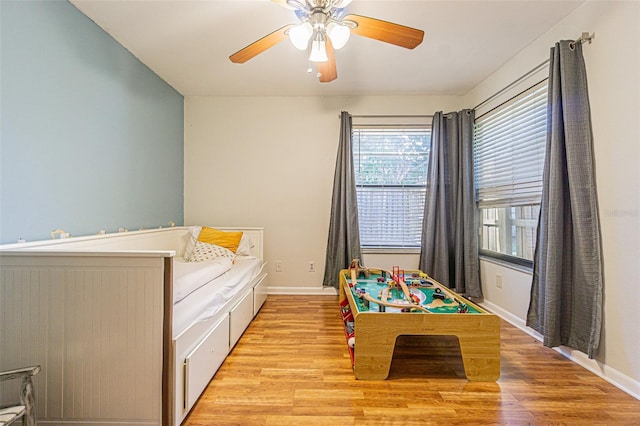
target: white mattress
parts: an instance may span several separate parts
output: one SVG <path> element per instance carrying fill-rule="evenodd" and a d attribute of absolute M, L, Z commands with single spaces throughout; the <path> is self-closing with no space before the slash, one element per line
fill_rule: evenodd
<path fill-rule="evenodd" d="M 239 291 L 261 271 L 263 264 L 261 260 L 252 257 L 248 258 L 236 258 L 233 267 L 215 279 L 193 291 L 173 306 L 173 337 L 175 338 L 193 323 L 211 318 Z"/>
<path fill-rule="evenodd" d="M 173 267 L 173 304 L 177 303 L 197 289 L 231 269 L 233 263 L 232 259 L 224 257 L 219 257 L 214 259 L 201 262 L 186 262 L 182 257 L 175 257 Z"/>

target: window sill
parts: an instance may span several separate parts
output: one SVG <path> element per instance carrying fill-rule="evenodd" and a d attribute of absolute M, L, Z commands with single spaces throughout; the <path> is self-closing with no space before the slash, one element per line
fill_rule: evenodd
<path fill-rule="evenodd" d="M 364 247 L 361 250 L 363 254 L 420 254 L 420 248 L 396 248 L 388 247 L 384 248 Z"/>
<path fill-rule="evenodd" d="M 533 268 L 526 266 L 517 264 L 485 255 L 479 255 L 480 260 L 484 261 L 498 265 L 514 270 L 532 275 L 533 273 Z"/>

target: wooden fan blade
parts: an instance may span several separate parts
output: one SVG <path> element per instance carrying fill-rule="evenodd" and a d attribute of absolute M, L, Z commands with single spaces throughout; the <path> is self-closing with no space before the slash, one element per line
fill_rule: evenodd
<path fill-rule="evenodd" d="M 319 81 L 323 83 L 330 82 L 337 78 L 337 71 L 335 59 L 334 49 L 328 37 L 325 42 L 326 50 L 328 61 L 318 63 L 317 68 L 320 74 Z"/>
<path fill-rule="evenodd" d="M 285 26 L 284 26 L 260 39 L 231 55 L 229 58 L 233 63 L 244 63 L 261 53 L 277 44 L 287 37 L 286 32 L 295 25 L 290 24 Z"/>
<path fill-rule="evenodd" d="M 413 49 L 423 41 L 424 35 L 424 31 L 417 29 L 365 16 L 351 14 L 344 17 L 343 20 L 349 21 L 353 21 L 357 23 L 357 28 L 350 30 L 355 34 L 374 39 L 409 49 Z"/>

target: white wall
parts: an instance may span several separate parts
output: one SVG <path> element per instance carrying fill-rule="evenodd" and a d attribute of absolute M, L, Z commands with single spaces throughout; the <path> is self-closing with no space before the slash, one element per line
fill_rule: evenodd
<path fill-rule="evenodd" d="M 367 97 L 234 98 L 186 97 L 185 105 L 185 224 L 265 226 L 265 254 L 270 287 L 291 287 L 300 291 L 320 291 L 323 274 L 332 186 L 339 128 L 338 112 L 344 109 L 354 114 L 431 114 L 438 110 L 449 111 L 474 106 L 548 58 L 550 48 L 559 39 L 576 39 L 583 31 L 596 32 L 594 43 L 584 46 L 591 101 L 605 273 L 605 306 L 601 349 L 596 362 L 580 359 L 581 354 L 571 354 L 583 364 L 638 396 L 640 392 L 640 311 L 638 307 L 640 292 L 640 219 L 639 194 L 640 88 L 640 2 L 593 1 L 584 5 L 517 55 L 462 99 L 458 97 Z M 486 303 L 513 321 L 523 325 L 529 300 L 530 274 L 482 261 L 481 270 Z M 365 264 L 384 266 L 389 259 L 376 256 L 364 257 Z M 406 256 L 404 266 L 408 268 L 417 266 L 417 256 Z M 283 261 L 283 272 L 274 273 L 275 260 Z M 310 260 L 316 261 L 316 273 L 306 272 Z M 503 279 L 503 288 L 494 286 L 498 273 Z"/>
<path fill-rule="evenodd" d="M 185 224 L 261 226 L 265 228 L 265 255 L 270 287 L 292 287 L 302 292 L 321 291 L 328 231 L 332 189 L 339 133 L 339 112 L 345 110 L 355 115 L 376 114 L 431 114 L 439 110 L 449 111 L 460 108 L 460 97 L 407 97 L 185 97 Z M 315 261 L 316 272 L 308 272 L 308 261 Z M 275 261 L 282 261 L 282 272 L 275 272 Z M 414 255 L 406 268 L 418 266 Z M 362 260 L 373 265 L 366 257 Z"/>
<path fill-rule="evenodd" d="M 604 262 L 604 280 L 605 292 L 602 341 L 596 363 L 588 363 L 581 354 L 573 354 L 588 367 L 600 371 L 607 377 L 616 381 L 638 397 L 640 392 L 640 312 L 637 305 L 640 298 L 640 210 L 639 205 L 640 169 L 640 2 L 592 1 L 582 6 L 551 30 L 520 53 L 467 95 L 468 103 L 475 105 L 549 57 L 549 48 L 562 39 L 575 39 L 584 31 L 596 33 L 592 44 L 584 44 L 583 49 L 587 71 L 591 109 Z M 485 300 L 506 315 L 524 323 L 529 300 L 531 276 L 483 261 L 481 266 Z M 503 288 L 496 288 L 496 274 L 503 274 Z"/>

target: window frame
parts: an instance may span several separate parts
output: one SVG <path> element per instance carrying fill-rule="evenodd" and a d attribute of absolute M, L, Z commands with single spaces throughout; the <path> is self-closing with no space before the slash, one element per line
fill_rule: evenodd
<path fill-rule="evenodd" d="M 479 255 L 500 260 L 506 262 L 516 265 L 523 266 L 529 269 L 533 269 L 533 259 L 528 259 L 501 252 L 486 249 L 482 247 L 483 234 L 482 233 L 483 224 L 481 221 L 478 225 L 478 231 L 479 247 L 478 249 Z M 479 217 L 482 217 L 481 207 L 477 207 Z M 509 207 L 515 207 L 514 205 Z"/>
<path fill-rule="evenodd" d="M 502 262 L 532 269 L 537 235 L 537 226 L 539 218 L 539 210 L 533 226 L 523 227 L 525 231 L 533 229 L 533 247 L 529 250 L 525 249 L 522 251 L 531 253 L 531 259 L 486 248 L 485 244 L 486 240 L 484 232 L 486 226 L 483 210 L 498 209 L 511 209 L 521 207 L 530 208 L 535 205 L 540 209 L 541 186 L 546 143 L 542 143 L 542 152 L 535 155 L 536 161 L 532 160 L 530 164 L 536 162 L 539 173 L 538 177 L 540 186 L 536 192 L 523 197 L 516 190 L 500 198 L 482 200 L 478 180 L 479 172 L 477 168 L 481 166 L 476 160 L 478 153 L 477 123 L 487 116 L 500 114 L 502 110 L 517 104 L 518 100 L 543 89 L 544 95 L 544 106 L 546 110 L 546 101 L 548 94 L 548 78 L 543 78 L 486 112 L 476 117 L 474 124 L 474 180 L 476 196 L 476 206 L 478 213 L 478 223 L 479 255 L 488 258 L 492 258 Z M 545 111 L 543 126 L 535 119 L 536 115 L 540 115 L 540 105 L 537 110 L 527 111 L 534 119 L 528 117 L 524 120 L 540 133 L 540 129 L 544 128 L 543 135 L 537 138 L 535 143 L 538 150 L 541 139 L 546 142 L 547 127 Z M 517 225 L 509 224 L 501 227 L 510 239 L 514 238 L 514 232 L 517 241 Z M 529 130 L 516 133 L 516 140 L 520 141 L 524 134 L 528 134 Z M 517 188 L 519 182 L 512 180 L 511 186 Z M 504 221 L 519 220 L 512 218 L 510 214 Z M 516 176 L 519 172 L 513 172 L 512 176 Z M 520 219 L 526 221 L 534 219 Z M 537 148 L 532 148 L 533 153 Z"/>
<path fill-rule="evenodd" d="M 358 199 L 358 215 L 360 232 L 361 250 L 365 253 L 392 254 L 415 254 L 421 251 L 421 233 L 424 210 L 424 200 L 419 208 L 422 219 L 421 219 L 417 237 L 418 241 L 416 246 L 402 245 L 385 245 L 383 241 L 378 239 L 376 243 L 366 242 L 368 238 L 363 237 L 363 230 L 366 234 L 366 229 L 364 229 L 361 211 L 362 205 L 360 200 L 361 196 L 361 188 L 377 188 L 382 191 L 386 188 L 406 188 L 410 190 L 423 189 L 423 200 L 426 193 L 426 182 L 430 149 L 431 123 L 427 123 L 425 119 L 428 116 L 421 116 L 417 118 L 413 116 L 371 116 L 369 120 L 355 120 L 352 124 L 352 148 L 355 186 Z M 378 184 L 362 185 L 358 180 L 359 157 L 361 153 L 358 149 L 360 147 L 357 133 L 366 134 L 367 129 L 372 132 L 384 130 L 392 131 L 397 130 L 399 135 L 406 130 L 408 134 L 423 131 L 427 138 L 425 152 L 426 156 L 424 174 L 425 184 Z M 405 244 L 411 239 L 400 238 Z"/>

